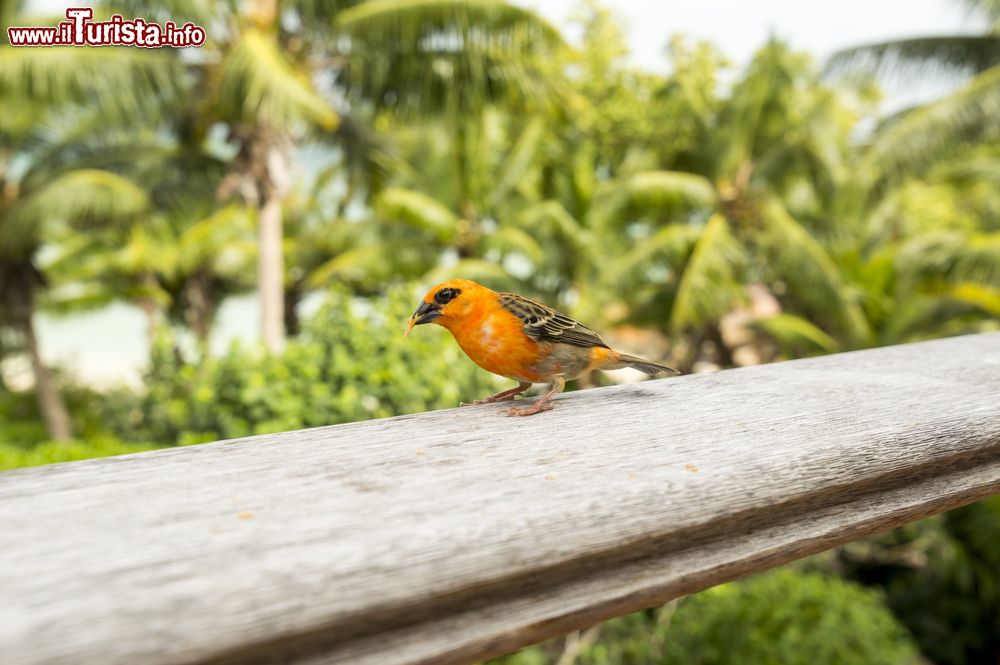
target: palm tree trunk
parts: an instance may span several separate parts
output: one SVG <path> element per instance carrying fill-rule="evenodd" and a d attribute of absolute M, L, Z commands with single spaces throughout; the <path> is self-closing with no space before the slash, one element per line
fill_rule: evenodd
<path fill-rule="evenodd" d="M 260 306 L 261 337 L 267 349 L 273 353 L 280 353 L 284 344 L 284 276 L 282 210 L 282 201 L 290 186 L 288 155 L 291 145 L 290 138 L 263 125 L 256 127 L 246 146 L 244 172 L 250 176 L 258 210 L 258 262 L 257 283 Z"/>
<path fill-rule="evenodd" d="M 257 290 L 260 307 L 260 328 L 261 338 L 269 352 L 277 353 L 282 350 L 284 342 L 283 328 L 284 320 L 283 294 L 284 278 L 282 215 L 282 201 L 290 186 L 288 155 L 293 146 L 290 137 L 261 124 L 244 133 L 238 133 L 243 143 L 233 169 L 220 185 L 217 194 L 221 201 L 238 191 L 245 202 L 258 210 L 258 249 Z"/>
<path fill-rule="evenodd" d="M 301 323 L 297 308 L 303 296 L 303 288 L 302 283 L 291 283 L 284 291 L 284 329 L 287 337 L 297 337 L 301 331 Z"/>
<path fill-rule="evenodd" d="M 138 300 L 138 306 L 142 311 L 146 319 L 146 331 L 150 358 L 152 356 L 158 323 L 159 307 L 156 301 L 151 294 L 159 287 L 155 275 L 147 271 L 142 273 L 139 277 L 140 284 L 150 295 L 145 295 Z"/>
<path fill-rule="evenodd" d="M 458 115 L 454 116 L 455 135 L 454 140 L 457 184 L 458 188 L 458 227 L 456 236 L 455 247 L 457 253 L 460 258 L 468 258 L 473 256 L 478 235 L 477 222 L 477 211 L 471 199 L 471 191 L 470 182 L 471 176 L 468 155 L 468 138 L 465 118 Z"/>
<path fill-rule="evenodd" d="M 185 307 L 184 312 L 185 322 L 195 335 L 198 341 L 199 351 L 204 359 L 208 355 L 210 335 L 216 309 L 212 293 L 211 277 L 207 268 L 201 267 L 194 272 L 188 280 L 183 289 Z"/>
<path fill-rule="evenodd" d="M 33 324 L 32 312 L 28 312 L 23 323 L 23 331 L 31 361 L 35 382 L 35 388 L 39 409 L 45 425 L 49 438 L 54 441 L 67 441 L 72 439 L 72 431 L 69 413 L 50 373 L 42 361 Z"/>
<path fill-rule="evenodd" d="M 259 244 L 258 275 L 258 291 L 260 300 L 261 334 L 266 347 L 272 353 L 281 352 L 284 340 L 283 330 L 284 318 L 284 271 L 282 245 L 282 217 L 281 202 L 276 191 L 268 187 L 268 193 L 259 212 L 258 240 Z"/>

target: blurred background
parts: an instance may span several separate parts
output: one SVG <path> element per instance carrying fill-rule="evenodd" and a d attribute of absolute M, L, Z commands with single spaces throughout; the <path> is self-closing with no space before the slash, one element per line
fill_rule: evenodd
<path fill-rule="evenodd" d="M 906 0 L 649 2 L 445 0 L 128 2 L 96 5 L 95 15 L 200 24 L 209 36 L 201 49 L 11 48 L 6 27 L 58 24 L 69 2 L 0 2 L 0 293 L 0 469 L 27 466 L 449 407 L 505 386 L 466 360 L 445 331 L 423 329 L 403 342 L 404 321 L 426 288 L 448 277 L 465 277 L 546 301 L 597 328 L 615 346 L 693 373 L 1000 328 L 1000 0 Z M 509 665 L 651 663 L 1000 663 L 1000 502 L 994 498 L 761 575 L 614 621 L 500 659 Z M 625 370 L 576 382 L 586 386 L 638 378 Z"/>

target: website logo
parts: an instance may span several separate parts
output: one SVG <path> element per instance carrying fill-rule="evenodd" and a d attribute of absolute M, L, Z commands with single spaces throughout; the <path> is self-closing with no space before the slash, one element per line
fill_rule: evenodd
<path fill-rule="evenodd" d="M 175 48 L 200 47 L 205 43 L 206 35 L 205 29 L 190 22 L 178 27 L 172 20 L 162 25 L 148 22 L 141 18 L 127 20 L 115 13 L 108 21 L 93 21 L 93 8 L 68 8 L 66 12 L 67 21 L 61 21 L 56 27 L 8 27 L 7 32 L 11 46 L 20 47 L 83 46 L 131 46 L 143 48 L 157 48 L 170 47 Z"/>

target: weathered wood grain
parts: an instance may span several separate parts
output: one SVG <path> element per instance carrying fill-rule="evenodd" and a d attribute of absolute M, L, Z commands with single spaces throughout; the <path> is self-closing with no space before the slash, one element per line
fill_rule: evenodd
<path fill-rule="evenodd" d="M 981 335 L 569 394 L 560 398 L 555 411 L 522 420 L 501 417 L 496 406 L 473 407 L 0 474 L 0 662 L 18 664 L 361 663 L 375 665 L 470 662 L 791 560 L 1000 491 L 1000 334 Z"/>

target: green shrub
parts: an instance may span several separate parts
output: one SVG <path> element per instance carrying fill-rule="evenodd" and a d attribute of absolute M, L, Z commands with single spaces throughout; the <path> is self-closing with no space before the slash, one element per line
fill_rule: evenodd
<path fill-rule="evenodd" d="M 720 585 L 657 610 L 639 612 L 607 622 L 599 627 L 598 638 L 578 654 L 575 665 L 751 665 L 777 663 L 784 665 L 837 665 L 856 662 L 868 665 L 896 665 L 915 662 L 916 652 L 906 631 L 897 623 L 876 592 L 831 576 L 799 571 L 785 567 L 738 582 Z M 496 661 L 497 665 L 552 665 L 562 651 L 551 644 L 534 647 Z"/>
<path fill-rule="evenodd" d="M 678 609 L 666 639 L 662 663 L 699 663 L 707 665 L 780 662 L 784 665 L 814 665 L 858 663 L 891 665 L 911 661 L 916 653 L 907 633 L 895 620 L 878 593 L 834 577 L 783 568 L 736 583 L 718 586 L 685 600 Z"/>
<path fill-rule="evenodd" d="M 37 399 L 33 390 L 23 391 L 13 391 L 0 389 L 0 443 L 27 449 L 46 441 L 48 437 L 38 409 Z M 60 385 L 60 391 L 71 417 L 74 435 L 81 440 L 110 436 L 110 431 L 102 419 L 101 406 L 105 399 L 104 395 L 90 388 L 68 381 L 57 372 L 56 377 Z"/>
<path fill-rule="evenodd" d="M 28 449 L 18 446 L 0 443 L 0 471 L 11 469 L 125 454 L 150 450 L 156 447 L 148 444 L 125 443 L 114 439 L 105 437 L 84 441 L 58 442 L 46 442 Z"/>
<path fill-rule="evenodd" d="M 447 332 L 435 326 L 420 327 L 404 340 L 403 329 L 418 300 L 412 291 L 396 290 L 383 300 L 372 302 L 357 300 L 342 292 L 331 293 L 326 304 L 305 324 L 302 336 L 289 342 L 283 355 L 273 356 L 235 343 L 223 357 L 209 357 L 196 364 L 181 357 L 168 337 L 161 339 L 154 351 L 146 381 L 147 394 L 133 397 L 124 392 L 108 399 L 107 416 L 122 439 L 185 444 L 368 419 L 450 407 L 488 394 L 498 388 L 496 378 L 475 366 L 459 349 Z"/>
<path fill-rule="evenodd" d="M 45 440 L 46 436 L 45 430 L 38 412 L 37 402 L 33 392 L 17 392 L 0 389 L 0 443 L 27 449 Z"/>
<path fill-rule="evenodd" d="M 924 654 L 939 665 L 974 665 L 980 663 L 1000 663 L 1000 496 L 996 496 L 905 526 L 888 533 L 840 548 L 836 556 L 839 569 L 856 581 L 884 589 L 888 604 L 902 623 L 911 631 Z"/>

